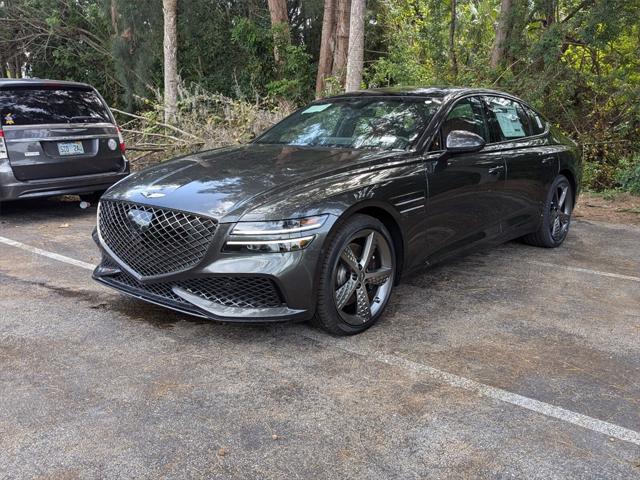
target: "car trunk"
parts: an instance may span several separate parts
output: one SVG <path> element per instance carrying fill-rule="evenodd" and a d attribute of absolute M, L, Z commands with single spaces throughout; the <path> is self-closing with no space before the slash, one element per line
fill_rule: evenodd
<path fill-rule="evenodd" d="M 28 86 L 0 91 L 0 118 L 10 164 L 16 178 L 23 181 L 108 173 L 121 170 L 124 165 L 124 159 L 119 147 L 118 131 L 105 104 L 94 90 L 74 87 Z"/>

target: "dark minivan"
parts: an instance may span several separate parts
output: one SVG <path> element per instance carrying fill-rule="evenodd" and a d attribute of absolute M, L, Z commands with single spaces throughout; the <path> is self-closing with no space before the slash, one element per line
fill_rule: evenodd
<path fill-rule="evenodd" d="M 109 187 L 129 174 L 129 163 L 125 156 L 125 145 L 114 118 L 105 101 L 93 87 L 83 83 L 30 79 L 0 79 L 0 201 L 37 197 L 71 194 L 77 194 L 90 201 L 96 199 Z"/>

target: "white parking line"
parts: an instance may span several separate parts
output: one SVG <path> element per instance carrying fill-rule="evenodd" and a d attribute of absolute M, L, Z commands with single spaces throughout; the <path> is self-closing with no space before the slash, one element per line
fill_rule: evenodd
<path fill-rule="evenodd" d="M 640 446 L 640 432 L 632 430 L 560 407 L 494 387 L 429 366 L 393 355 L 358 347 L 354 342 L 346 339 L 338 339 L 309 330 L 302 331 L 298 330 L 299 335 L 317 342 L 322 345 L 340 350 L 430 377 L 435 380 L 491 399 L 498 400 L 566 422 L 623 441 L 632 443 Z M 68 257 L 34 247 L 0 236 L 0 242 L 39 255 L 89 270 L 93 270 L 93 265 Z M 617 278 L 636 280 L 640 280 L 636 277 L 613 274 L 570 267 L 574 271 L 597 274 Z"/>
<path fill-rule="evenodd" d="M 425 375 L 437 381 L 493 399 L 508 403 L 600 433 L 616 439 L 640 445 L 640 433 L 620 426 L 534 399 L 474 381 L 442 370 L 393 355 L 361 348 L 348 341 L 326 336 L 312 331 L 306 331 L 299 334 L 323 345 L 339 349 L 347 352 L 410 371 Z"/>
<path fill-rule="evenodd" d="M 619 274 L 584 268 L 555 264 L 533 260 L 527 260 L 526 262 L 531 264 L 548 267 L 557 268 L 561 268 L 567 270 L 581 273 L 585 273 L 620 279 L 633 281 L 640 282 L 640 277 Z"/>
<path fill-rule="evenodd" d="M 92 270 L 96 267 L 95 266 L 85 262 L 51 252 L 16 241 L 0 236 L 0 242 L 29 252 L 49 258 L 85 269 Z"/>

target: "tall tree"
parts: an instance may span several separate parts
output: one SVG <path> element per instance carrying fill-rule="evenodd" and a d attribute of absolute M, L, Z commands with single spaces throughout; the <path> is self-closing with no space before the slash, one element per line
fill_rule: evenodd
<path fill-rule="evenodd" d="M 333 59 L 332 76 L 340 80 L 340 84 L 344 84 L 346 73 L 347 60 L 349 48 L 350 20 L 351 0 L 337 0 L 336 24 L 335 37 L 335 45 Z"/>
<path fill-rule="evenodd" d="M 501 3 L 499 18 L 496 28 L 496 32 L 490 56 L 490 64 L 491 68 L 495 69 L 505 60 L 506 46 L 514 12 L 514 4 L 513 0 L 502 0 Z"/>
<path fill-rule="evenodd" d="M 363 71 L 364 45 L 364 28 L 366 8 L 366 0 L 352 0 L 351 4 L 350 27 L 349 44 L 347 66 L 347 71 L 345 89 L 347 91 L 359 90 L 362 81 Z"/>
<path fill-rule="evenodd" d="M 178 84 L 177 61 L 177 0 L 163 0 L 164 36 L 163 44 L 164 50 L 164 87 L 165 121 L 169 123 L 175 120 L 177 109 L 177 88 Z"/>
<path fill-rule="evenodd" d="M 320 52 L 317 75 L 316 82 L 316 98 L 320 97 L 325 89 L 325 80 L 331 74 L 333 61 L 334 43 L 334 39 L 336 27 L 336 0 L 325 0 L 322 27 Z"/>
<path fill-rule="evenodd" d="M 456 22 L 457 4 L 456 0 L 451 0 L 451 13 L 449 33 L 449 52 L 451 67 L 452 75 L 455 81 L 458 75 L 458 68 L 455 47 Z"/>
<path fill-rule="evenodd" d="M 284 45 L 290 43 L 290 34 L 289 21 L 287 7 L 287 0 L 268 0 L 268 5 L 273 33 L 274 45 L 274 57 L 276 64 L 280 64 L 282 60 L 282 53 L 281 51 Z"/>

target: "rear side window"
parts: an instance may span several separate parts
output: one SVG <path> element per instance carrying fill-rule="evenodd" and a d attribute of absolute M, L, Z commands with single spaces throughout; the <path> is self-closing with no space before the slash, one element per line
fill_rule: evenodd
<path fill-rule="evenodd" d="M 2 126 L 23 125 L 82 123 L 100 123 L 104 122 L 113 123 L 105 105 L 94 91 L 83 89 L 37 87 L 35 88 L 15 88 L 8 90 L 0 90 L 0 122 Z"/>
<path fill-rule="evenodd" d="M 489 96 L 484 98 L 486 103 L 490 122 L 494 127 L 493 129 L 498 138 L 493 139 L 493 141 L 502 141 L 521 138 L 533 135 L 529 122 L 529 118 L 523 107 L 519 103 L 506 98 Z"/>
<path fill-rule="evenodd" d="M 538 135 L 544 133 L 545 129 L 546 129 L 545 125 L 545 121 L 537 114 L 532 110 L 526 107 L 525 108 L 531 124 L 532 135 Z"/>

